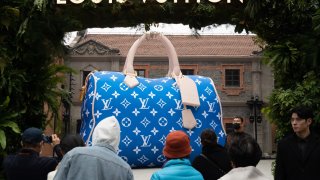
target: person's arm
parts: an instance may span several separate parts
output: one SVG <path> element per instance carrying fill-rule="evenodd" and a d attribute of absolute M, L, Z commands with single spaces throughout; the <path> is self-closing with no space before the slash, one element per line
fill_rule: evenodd
<path fill-rule="evenodd" d="M 63 157 L 62 152 L 61 154 L 60 139 L 57 135 L 58 134 L 52 134 L 51 137 L 52 137 L 52 141 L 51 145 L 53 148 L 53 157 L 56 158 L 56 159 L 59 163 Z"/>
<path fill-rule="evenodd" d="M 227 133 L 226 140 L 224 147 L 225 148 L 227 149 L 229 144 L 230 144 L 232 137 L 232 133 L 234 132 L 230 132 L 228 135 Z"/>
<path fill-rule="evenodd" d="M 274 176 L 274 180 L 286 180 L 285 175 L 284 163 L 283 161 L 282 144 L 280 143 L 278 143 L 276 159 L 275 171 Z"/>

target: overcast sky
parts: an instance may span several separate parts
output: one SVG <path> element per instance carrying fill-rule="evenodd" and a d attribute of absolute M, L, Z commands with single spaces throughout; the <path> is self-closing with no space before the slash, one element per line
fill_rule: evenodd
<path fill-rule="evenodd" d="M 160 23 L 155 25 L 151 26 L 150 31 L 153 32 L 158 32 L 162 33 L 166 35 L 191 35 L 195 32 L 192 28 L 191 30 L 188 25 L 176 24 L 166 24 Z M 141 27 L 137 27 L 115 28 L 91 28 L 87 30 L 87 34 L 119 34 L 134 35 L 146 33 L 142 25 Z M 221 25 L 216 27 L 210 26 L 205 27 L 197 31 L 201 35 L 242 35 L 247 34 L 244 32 L 240 33 L 242 34 L 236 33 L 234 31 L 235 26 L 229 25 Z M 76 35 L 76 32 L 72 32 L 67 34 L 65 39 L 66 43 L 67 44 L 68 44 L 73 40 Z"/>

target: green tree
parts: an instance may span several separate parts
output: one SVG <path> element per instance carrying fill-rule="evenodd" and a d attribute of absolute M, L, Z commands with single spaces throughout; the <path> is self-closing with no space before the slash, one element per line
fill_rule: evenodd
<path fill-rule="evenodd" d="M 20 129 L 23 130 L 27 127 L 33 126 L 43 128 L 49 115 L 44 110 L 45 104 L 53 114 L 52 118 L 59 119 L 61 100 L 67 100 L 69 95 L 67 91 L 59 87 L 65 80 L 61 73 L 70 73 L 71 69 L 54 63 L 57 58 L 63 58 L 65 49 L 62 41 L 65 33 L 64 27 L 75 26 L 73 22 L 68 19 L 55 14 L 53 1 L 33 1 L 13 0 L 7 1 L 5 0 L 0 2 L 0 97 L 0 153 L 1 157 L 8 152 L 14 152 L 19 146 Z"/>
<path fill-rule="evenodd" d="M 259 37 L 265 41 L 267 45 L 264 50 L 264 61 L 272 67 L 275 81 L 275 89 L 271 95 L 268 107 L 264 109 L 264 113 L 269 116 L 272 122 L 278 126 L 278 131 L 277 135 L 279 139 L 285 134 L 291 131 L 291 127 L 289 122 L 290 116 L 289 112 L 292 108 L 299 105 L 304 105 L 312 107 L 316 112 L 316 116 L 314 120 L 318 123 L 320 122 L 319 111 L 320 103 L 318 99 L 320 94 L 319 89 L 320 84 L 319 80 L 320 75 L 319 64 L 320 41 L 319 34 L 319 1 L 315 0 L 305 1 L 299 0 L 295 0 L 275 1 L 277 0 L 263 1 L 249 0 L 246 9 L 246 18 L 245 23 L 249 29 L 256 33 Z"/>

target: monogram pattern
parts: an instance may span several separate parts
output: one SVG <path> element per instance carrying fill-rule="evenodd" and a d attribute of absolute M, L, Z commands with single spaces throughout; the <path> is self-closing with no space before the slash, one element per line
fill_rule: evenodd
<path fill-rule="evenodd" d="M 121 137 L 119 149 L 119 155 L 133 167 L 160 167 L 166 160 L 162 153 L 167 134 L 172 131 L 178 130 L 182 130 L 188 134 L 190 138 L 192 148 L 192 152 L 190 156 L 191 161 L 197 155 L 201 153 L 201 146 L 200 135 L 202 131 L 207 128 L 212 128 L 216 132 L 219 144 L 224 146 L 226 138 L 225 132 L 222 126 L 222 117 L 221 104 L 212 80 L 210 78 L 199 76 L 189 76 L 196 84 L 200 100 L 200 107 L 186 107 L 192 111 L 197 123 L 196 127 L 191 130 L 183 128 L 182 123 L 182 115 L 183 105 L 181 101 L 180 91 L 174 79 L 169 77 L 153 79 L 138 77 L 139 85 L 131 89 L 123 82 L 125 77 L 124 73 L 116 72 L 112 72 L 102 71 L 93 73 L 89 78 L 87 85 L 87 91 L 83 103 L 81 112 L 82 118 L 81 134 L 88 145 L 91 145 L 91 137 L 94 127 L 103 119 L 110 116 L 114 116 L 118 119 L 121 130 Z"/>

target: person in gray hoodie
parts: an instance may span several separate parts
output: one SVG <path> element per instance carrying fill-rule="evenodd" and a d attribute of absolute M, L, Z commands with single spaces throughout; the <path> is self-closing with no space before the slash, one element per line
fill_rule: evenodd
<path fill-rule="evenodd" d="M 117 155 L 117 152 L 120 140 L 120 128 L 119 124 L 117 120 L 113 115 L 100 121 L 95 128 L 93 132 L 92 139 L 92 146 L 88 147 L 79 147 L 75 148 L 67 153 L 63 158 L 59 166 L 59 168 L 53 180 L 86 180 L 90 179 L 101 180 L 130 180 L 134 179 L 132 171 L 130 167 L 122 158 Z"/>

